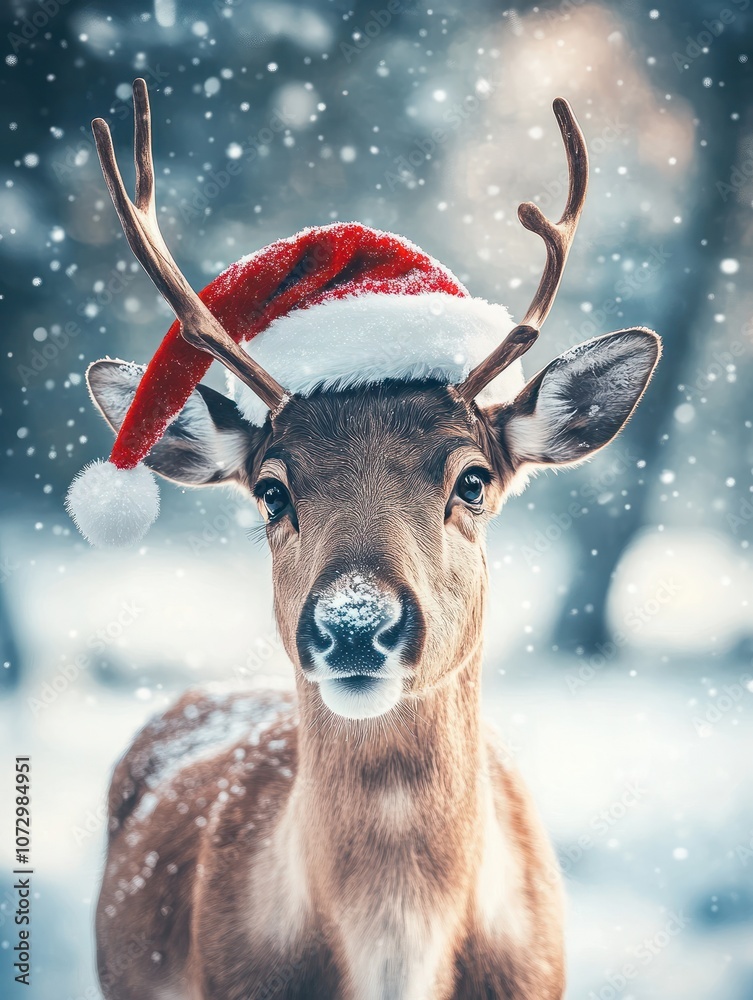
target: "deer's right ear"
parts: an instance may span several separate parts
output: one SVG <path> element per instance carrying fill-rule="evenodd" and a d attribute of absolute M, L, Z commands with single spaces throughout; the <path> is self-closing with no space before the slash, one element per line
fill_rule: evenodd
<path fill-rule="evenodd" d="M 554 360 L 531 379 L 513 402 L 494 409 L 489 415 L 493 426 L 516 469 L 529 465 L 571 465 L 586 459 L 611 441 L 627 422 L 641 398 L 660 356 L 660 340 L 656 334 L 646 329 L 634 328 L 603 336 L 579 345 Z"/>
<path fill-rule="evenodd" d="M 149 468 L 163 477 L 182 485 L 198 486 L 243 480 L 250 460 L 266 436 L 264 429 L 248 423 L 241 415 L 235 403 L 227 397 L 206 386 L 199 385 L 192 393 L 180 414 L 170 423 L 163 436 L 144 461 Z M 135 364 L 108 359 L 93 362 L 85 374 L 92 399 L 112 429 L 117 434 L 146 368 Z"/>

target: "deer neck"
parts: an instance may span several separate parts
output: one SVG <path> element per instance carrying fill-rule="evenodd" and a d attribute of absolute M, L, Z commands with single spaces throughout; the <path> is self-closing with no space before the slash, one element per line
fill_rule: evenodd
<path fill-rule="evenodd" d="M 415 699 L 398 718 L 348 726 L 323 719 L 314 689 L 305 680 L 300 686 L 299 764 L 290 808 L 310 893 L 311 907 L 324 927 L 336 928 L 336 937 L 348 929 L 339 945 L 349 957 L 355 996 L 429 996 L 447 970 L 448 941 L 455 937 L 471 906 L 481 863 L 484 824 L 489 803 L 479 701 L 480 651 L 439 686 Z M 402 953 L 406 941 L 414 941 L 413 953 L 425 956 L 418 968 L 414 958 Z M 386 956 L 374 953 L 374 939 L 393 952 Z M 381 991 L 373 992 L 365 984 L 379 982 Z"/>
<path fill-rule="evenodd" d="M 299 685 L 301 716 L 299 738 L 298 793 L 318 822 L 329 828 L 335 819 L 331 811 L 321 813 L 316 806 L 340 804 L 335 820 L 341 823 L 343 805 L 353 814 L 352 802 L 369 801 L 368 814 L 377 817 L 379 799 L 386 796 L 384 819 L 390 819 L 389 800 L 408 793 L 416 813 L 416 821 L 440 808 L 466 809 L 477 796 L 477 780 L 482 759 L 479 685 L 481 655 L 479 650 L 460 668 L 433 689 L 409 699 L 388 716 L 364 722 L 347 722 L 324 716 L 314 688 L 305 681 Z M 366 814 L 353 815 L 353 823 L 362 828 Z M 399 827 L 400 810 L 392 818 Z"/>

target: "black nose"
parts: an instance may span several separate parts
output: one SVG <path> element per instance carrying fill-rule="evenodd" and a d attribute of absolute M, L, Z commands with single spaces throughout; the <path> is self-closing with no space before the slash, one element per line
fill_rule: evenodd
<path fill-rule="evenodd" d="M 407 663 L 416 658 L 422 634 L 421 618 L 415 600 L 407 590 L 397 591 L 388 590 L 360 575 L 337 581 L 322 593 L 312 591 L 299 621 L 297 641 L 300 659 L 303 667 L 310 669 L 320 666 L 339 673 L 364 675 L 377 673 L 384 666 L 391 654 L 398 656 L 401 663 Z"/>

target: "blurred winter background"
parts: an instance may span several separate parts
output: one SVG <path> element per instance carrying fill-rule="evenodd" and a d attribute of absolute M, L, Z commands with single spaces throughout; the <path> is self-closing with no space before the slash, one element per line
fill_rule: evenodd
<path fill-rule="evenodd" d="M 664 336 L 665 359 L 628 432 L 586 468 L 540 479 L 506 507 L 489 538 L 492 586 L 487 653 L 486 711 L 501 727 L 542 808 L 567 874 L 570 999 L 747 1000 L 753 996 L 753 666 L 752 483 L 753 261 L 753 25 L 748 0 L 587 2 L 567 0 L 504 9 L 500 3 L 420 0 L 263 0 L 30 0 L 4 4 L 0 196 L 2 474 L 0 478 L 0 743 L 3 763 L 0 889 L 0 997 L 21 995 L 11 976 L 10 809 L 12 754 L 33 756 L 34 998 L 94 998 L 92 911 L 103 854 L 103 803 L 110 768 L 139 725 L 189 684 L 210 679 L 288 680 L 292 674 L 274 635 L 268 555 L 246 537 L 256 513 L 237 495 L 163 488 L 164 514 L 140 550 L 115 554 L 90 550 L 69 523 L 61 503 L 70 478 L 86 462 L 109 451 L 110 435 L 88 402 L 82 375 L 89 361 L 109 354 L 145 363 L 171 321 L 165 305 L 132 260 L 104 186 L 88 129 L 92 116 L 108 117 L 126 170 L 131 153 L 130 81 L 142 74 L 151 91 L 161 226 L 179 262 L 197 289 L 240 256 L 307 225 L 354 219 L 405 234 L 452 268 L 475 294 L 504 302 L 520 317 L 541 274 L 542 246 L 516 220 L 517 203 L 532 198 L 556 218 L 563 203 L 567 170 L 550 102 L 560 93 L 571 100 L 588 139 L 592 168 L 591 192 L 557 304 L 527 371 L 574 343 L 626 325 L 649 324 Z"/>

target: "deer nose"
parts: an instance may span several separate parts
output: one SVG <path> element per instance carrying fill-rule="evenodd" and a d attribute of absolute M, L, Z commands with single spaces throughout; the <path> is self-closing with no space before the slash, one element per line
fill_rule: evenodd
<path fill-rule="evenodd" d="M 401 660 L 418 632 L 418 611 L 411 595 L 385 589 L 364 576 L 355 575 L 337 581 L 323 592 L 311 597 L 301 617 L 298 632 L 298 646 L 302 666 L 310 668 L 321 666 L 344 676 L 362 676 L 378 673 L 391 656 L 399 656 Z"/>

